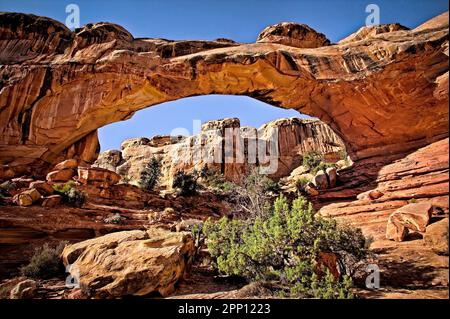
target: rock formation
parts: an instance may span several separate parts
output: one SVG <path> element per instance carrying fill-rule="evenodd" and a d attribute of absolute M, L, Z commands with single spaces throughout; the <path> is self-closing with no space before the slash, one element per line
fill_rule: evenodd
<path fill-rule="evenodd" d="M 390 215 L 388 220 L 386 232 L 386 238 L 391 239 L 397 241 L 403 241 L 408 234 L 408 231 L 425 232 L 427 226 L 431 217 L 432 211 L 432 205 L 428 203 L 412 203 L 407 205 L 403 206 Z"/>
<path fill-rule="evenodd" d="M 340 159 L 344 150 L 343 142 L 328 126 L 317 120 L 302 120 L 297 118 L 281 119 L 270 122 L 257 129 L 250 127 L 240 127 L 239 119 L 234 118 L 214 121 L 210 121 L 202 125 L 202 131 L 195 136 L 185 137 L 156 136 L 150 139 L 144 138 L 135 138 L 127 140 L 122 143 L 122 150 L 109 150 L 100 154 L 94 165 L 117 172 L 129 183 L 139 185 L 140 173 L 153 156 L 159 159 L 162 164 L 162 170 L 163 176 L 160 185 L 170 187 L 174 176 L 178 170 L 189 171 L 195 168 L 199 171 L 206 165 L 212 173 L 221 174 L 230 181 L 239 182 L 250 170 L 251 166 L 266 166 L 270 163 L 263 157 L 268 153 L 273 152 L 269 149 L 273 137 L 276 150 L 276 170 L 268 175 L 277 180 L 281 177 L 285 176 L 301 164 L 303 154 L 313 151 L 322 154 L 326 161 L 334 162 Z M 232 140 L 229 148 L 233 154 L 227 155 L 227 139 Z M 259 154 L 258 149 L 266 147 L 266 152 Z M 254 157 L 250 155 L 250 149 L 254 149 Z"/>
<path fill-rule="evenodd" d="M 214 41 L 172 41 L 161 39 L 136 39 L 122 27 L 108 23 L 89 24 L 72 32 L 55 20 L 26 14 L 0 13 L 0 167 L 1 191 L 7 190 L 6 205 L 0 207 L 1 269 L 0 276 L 6 273 L 29 257 L 31 246 L 57 239 L 83 240 L 115 231 L 141 229 L 142 225 L 181 229 L 180 218 L 203 220 L 211 216 L 219 217 L 226 211 L 219 197 L 210 194 L 183 198 L 166 197 L 143 191 L 134 186 L 119 184 L 115 173 L 87 167 L 98 157 L 97 129 L 109 123 L 130 118 L 138 109 L 189 96 L 211 94 L 237 94 L 250 96 L 280 107 L 289 108 L 317 117 L 328 125 L 343 141 L 354 164 L 338 170 L 339 182 L 333 188 L 319 189 L 310 187 L 312 203 L 320 214 L 362 228 L 364 234 L 373 237 L 372 250 L 382 273 L 383 291 L 368 292 L 369 297 L 448 297 L 448 245 L 443 244 L 448 235 L 449 195 L 448 82 L 448 12 L 410 30 L 396 24 L 364 28 L 331 46 L 324 36 L 305 26 L 286 23 L 266 28 L 254 44 L 243 44 L 221 39 Z M 152 139 L 143 138 L 126 141 L 121 151 L 110 151 L 102 157 L 108 169 L 120 172 L 126 158 L 139 162 L 151 155 L 171 149 L 184 154 L 179 145 L 193 142 L 193 137 L 172 139 L 162 136 Z M 426 229 L 402 242 L 386 240 L 386 226 L 392 214 L 411 204 L 418 204 L 428 208 Z M 86 179 L 76 186 L 88 196 L 83 208 L 58 207 L 58 213 L 48 213 L 48 207 L 58 201 L 48 187 L 60 181 L 76 178 L 78 174 Z M 288 175 L 298 159 L 298 153 L 290 153 L 293 122 L 270 124 L 262 132 L 278 128 L 286 135 L 278 143 Z M 141 294 L 154 291 L 154 287 L 123 287 L 120 273 L 113 285 L 127 294 Z M 121 247 L 128 253 L 139 255 L 139 241 Z M 235 177 L 243 167 L 230 166 L 228 170 L 220 171 Z M 211 127 L 240 126 L 232 121 L 224 121 Z M 171 290 L 174 281 L 168 281 L 160 292 L 164 294 Z M 240 134 L 250 137 L 254 129 L 240 128 Z M 28 206 L 12 206 L 12 196 Z M 134 178 L 138 173 L 125 165 L 123 169 Z M 109 224 L 118 213 L 123 224 Z M 80 172 L 72 166 L 73 162 L 91 172 Z M 101 296 L 105 292 L 91 288 L 92 296 Z M 101 267 L 104 260 L 102 248 L 97 250 Z M 96 263 L 86 255 L 86 268 Z M 126 261 L 126 256 L 118 256 L 118 264 Z M 331 172 L 325 172 L 329 187 Z"/>
<path fill-rule="evenodd" d="M 97 129 L 109 123 L 130 118 L 137 110 L 160 103 L 194 95 L 219 94 L 238 94 L 250 96 L 280 107 L 291 108 L 316 117 L 328 124 L 344 141 L 353 160 L 384 154 L 400 153 L 415 149 L 448 136 L 448 13 L 412 30 L 397 28 L 382 28 L 384 33 L 359 31 L 353 40 L 331 45 L 310 28 L 285 24 L 267 29 L 260 37 L 261 43 L 241 44 L 228 41 L 172 41 L 160 39 L 136 39 L 122 27 L 109 23 L 89 24 L 72 32 L 60 23 L 48 18 L 15 13 L 2 13 L 0 21 L 0 77 L 1 81 L 0 102 L 0 161 L 2 165 L 0 175 L 4 178 L 42 169 L 67 158 L 76 158 L 87 163 L 95 161 L 98 150 Z M 288 38 L 314 41 L 313 48 L 299 48 L 295 41 L 283 41 Z M 279 33 L 282 39 L 271 37 Z"/>
<path fill-rule="evenodd" d="M 174 286 L 180 278 L 182 278 L 191 261 L 194 251 L 194 243 L 189 233 L 176 233 L 152 228 L 146 231 L 131 231 L 114 233 L 68 246 L 64 249 L 62 256 L 64 264 L 69 265 L 73 275 L 78 276 L 81 289 L 90 297 L 103 298 L 114 298 L 131 295 L 144 296 L 156 292 L 163 296 L 167 296 L 174 291 Z"/>

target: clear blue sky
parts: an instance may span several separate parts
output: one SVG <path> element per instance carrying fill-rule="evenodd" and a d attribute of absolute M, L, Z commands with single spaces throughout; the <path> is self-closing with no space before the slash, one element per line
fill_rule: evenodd
<path fill-rule="evenodd" d="M 367 14 L 365 10 L 367 5 L 373 3 L 379 5 L 381 23 L 398 22 L 408 27 L 414 27 L 428 19 L 448 10 L 448 0 L 257 0 L 253 1 L 237 0 L 179 0 L 128 1 L 84 0 L 0 0 L 0 11 L 22 12 L 48 16 L 64 23 L 66 17 L 65 8 L 67 4 L 74 3 L 80 5 L 81 25 L 92 22 L 107 21 L 122 25 L 136 37 L 159 37 L 171 39 L 199 39 L 210 40 L 221 37 L 229 38 L 241 42 L 254 42 L 259 32 L 266 26 L 283 21 L 291 21 L 305 23 L 326 35 L 332 42 L 336 42 L 364 25 Z M 136 113 L 133 118 L 127 121 L 112 124 L 99 130 L 102 150 L 118 148 L 123 139 L 131 137 L 149 136 L 169 133 L 174 127 L 184 127 L 191 131 L 193 118 L 203 121 L 233 116 L 240 117 L 242 125 L 258 126 L 272 119 L 299 115 L 296 111 L 278 109 L 247 97 L 229 96 L 204 96 L 184 99 L 159 105 Z"/>

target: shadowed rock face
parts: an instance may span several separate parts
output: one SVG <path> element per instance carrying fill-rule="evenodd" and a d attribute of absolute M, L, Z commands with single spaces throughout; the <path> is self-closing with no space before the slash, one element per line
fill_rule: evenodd
<path fill-rule="evenodd" d="M 86 162 L 93 162 L 98 154 L 97 128 L 107 124 L 130 118 L 136 111 L 152 105 L 193 95 L 220 94 L 236 94 L 250 96 L 280 107 L 291 108 L 319 118 L 330 126 L 344 141 L 353 160 L 379 155 L 400 153 L 412 150 L 448 136 L 448 13 L 411 30 L 385 27 L 383 33 L 371 32 L 341 44 L 311 48 L 301 48 L 270 42 L 270 37 L 259 43 L 240 44 L 229 41 L 171 41 L 163 39 L 136 39 L 122 27 L 108 23 L 90 24 L 71 33 L 64 25 L 48 18 L 12 13 L 1 13 L 0 19 L 0 164 L 9 166 L 0 169 L 0 176 L 17 175 L 74 156 Z M 303 27 L 304 38 L 308 38 L 309 28 Z M 281 31 L 283 38 L 293 33 Z"/>

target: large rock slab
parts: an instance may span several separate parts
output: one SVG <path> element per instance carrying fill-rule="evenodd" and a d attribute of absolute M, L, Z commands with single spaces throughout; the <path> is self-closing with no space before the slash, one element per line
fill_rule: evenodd
<path fill-rule="evenodd" d="M 431 215 L 432 211 L 432 205 L 429 203 L 411 203 L 400 208 L 390 215 L 387 226 L 386 231 L 386 238 L 391 239 L 397 241 L 403 241 L 409 230 L 419 232 L 425 232 L 427 226 L 430 220 Z"/>
<path fill-rule="evenodd" d="M 68 246 L 63 251 L 62 258 L 65 265 L 71 265 L 71 272 L 75 275 L 79 274 L 80 285 L 83 291 L 92 298 L 115 298 L 129 295 L 144 296 L 154 292 L 166 296 L 173 292 L 174 286 L 183 276 L 190 264 L 194 250 L 194 246 L 190 233 L 176 233 L 152 228 L 146 231 L 139 230 L 114 233 Z"/>

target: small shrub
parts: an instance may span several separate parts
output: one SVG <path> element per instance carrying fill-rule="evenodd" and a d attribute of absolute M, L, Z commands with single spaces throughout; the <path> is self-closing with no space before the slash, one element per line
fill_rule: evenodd
<path fill-rule="evenodd" d="M 75 183 L 74 181 L 70 181 L 62 185 L 53 185 L 53 189 L 54 189 L 56 193 L 60 194 L 62 197 L 63 202 L 64 202 L 71 206 L 76 207 L 82 207 L 86 200 L 86 197 L 83 192 L 80 191 L 75 188 Z"/>
<path fill-rule="evenodd" d="M 216 188 L 221 190 L 222 191 L 226 193 L 232 192 L 235 188 L 236 186 L 237 185 L 233 183 L 228 181 L 223 181 L 225 182 L 215 185 Z"/>
<path fill-rule="evenodd" d="M 68 204 L 75 207 L 82 207 L 86 200 L 85 194 L 81 192 L 74 188 L 73 188 L 69 190 L 66 195 L 66 199 L 65 199 Z"/>
<path fill-rule="evenodd" d="M 417 203 L 417 199 L 415 198 L 411 198 L 413 199 L 408 200 L 408 203 Z"/>
<path fill-rule="evenodd" d="M 60 256 L 64 248 L 67 244 L 67 242 L 60 242 L 56 247 L 52 248 L 46 243 L 41 247 L 36 249 L 34 254 L 31 259 L 29 264 L 21 268 L 21 274 L 24 276 L 37 279 L 47 279 L 52 278 L 64 273 L 64 268 L 60 260 Z"/>
<path fill-rule="evenodd" d="M 235 187 L 232 196 L 232 200 L 235 204 L 235 210 L 239 212 L 243 211 L 247 217 L 262 216 L 266 215 L 270 210 L 275 194 L 279 192 L 279 185 L 265 175 L 259 174 L 258 169 L 253 169 L 245 178 L 241 184 L 241 185 Z"/>
<path fill-rule="evenodd" d="M 337 166 L 333 163 L 320 162 L 316 167 L 315 167 L 311 169 L 311 173 L 315 175 L 318 171 L 323 170 L 325 172 L 326 169 L 331 167 L 335 167 Z"/>
<path fill-rule="evenodd" d="M 140 175 L 140 179 L 139 183 L 141 187 L 145 190 L 149 191 L 153 190 L 158 183 L 161 176 L 162 175 L 161 170 L 161 163 L 156 157 L 152 157 L 150 161 L 144 168 L 141 172 Z"/>
<path fill-rule="evenodd" d="M 219 176 L 215 175 L 210 177 L 209 177 L 207 181 L 208 187 L 212 188 L 214 190 L 218 190 L 223 192 L 228 193 L 232 192 L 235 188 L 236 184 L 226 180 L 223 176 Z"/>
<path fill-rule="evenodd" d="M 314 151 L 310 151 L 312 152 L 308 152 L 303 155 L 302 164 L 304 166 L 310 170 L 311 170 L 317 166 L 322 162 L 322 156 L 318 153 Z"/>
<path fill-rule="evenodd" d="M 316 152 L 309 152 L 303 155 L 303 166 L 305 166 L 309 171 L 310 172 L 315 175 L 319 170 L 321 170 L 325 171 L 327 168 L 332 167 L 336 167 L 336 164 L 332 163 L 324 162 L 323 160 L 323 156 Z"/>
<path fill-rule="evenodd" d="M 172 187 L 176 189 L 179 189 L 179 194 L 183 196 L 188 196 L 196 193 L 198 184 L 197 181 L 200 176 L 195 169 L 192 174 L 186 173 L 183 171 L 178 171 L 175 175 L 173 180 Z"/>
<path fill-rule="evenodd" d="M 70 189 L 74 188 L 76 184 L 75 183 L 74 181 L 68 181 L 67 183 L 63 184 L 54 184 L 53 186 L 53 190 L 54 188 L 55 192 L 62 194 L 67 193 L 71 190 Z"/>
<path fill-rule="evenodd" d="M 303 177 L 299 178 L 296 182 L 296 186 L 298 190 L 304 190 L 306 186 L 310 181 L 309 179 L 305 177 Z"/>
<path fill-rule="evenodd" d="M 311 204 L 301 197 L 293 201 L 290 207 L 285 197 L 281 195 L 276 201 L 270 214 L 249 219 L 234 219 L 230 220 L 225 217 L 215 223 L 209 220 L 204 224 L 203 230 L 207 238 L 206 243 L 211 256 L 216 259 L 218 269 L 225 274 L 241 276 L 250 281 L 277 281 L 287 288 L 290 296 L 302 296 L 318 298 L 352 298 L 350 289 L 352 282 L 351 278 L 346 275 L 338 279 L 334 278 L 327 269 L 321 269 L 319 274 L 317 260 L 319 252 L 331 252 L 342 258 L 347 254 L 358 260 L 365 258 L 367 253 L 364 237 L 359 229 L 339 226 L 335 220 L 316 217 Z"/>

